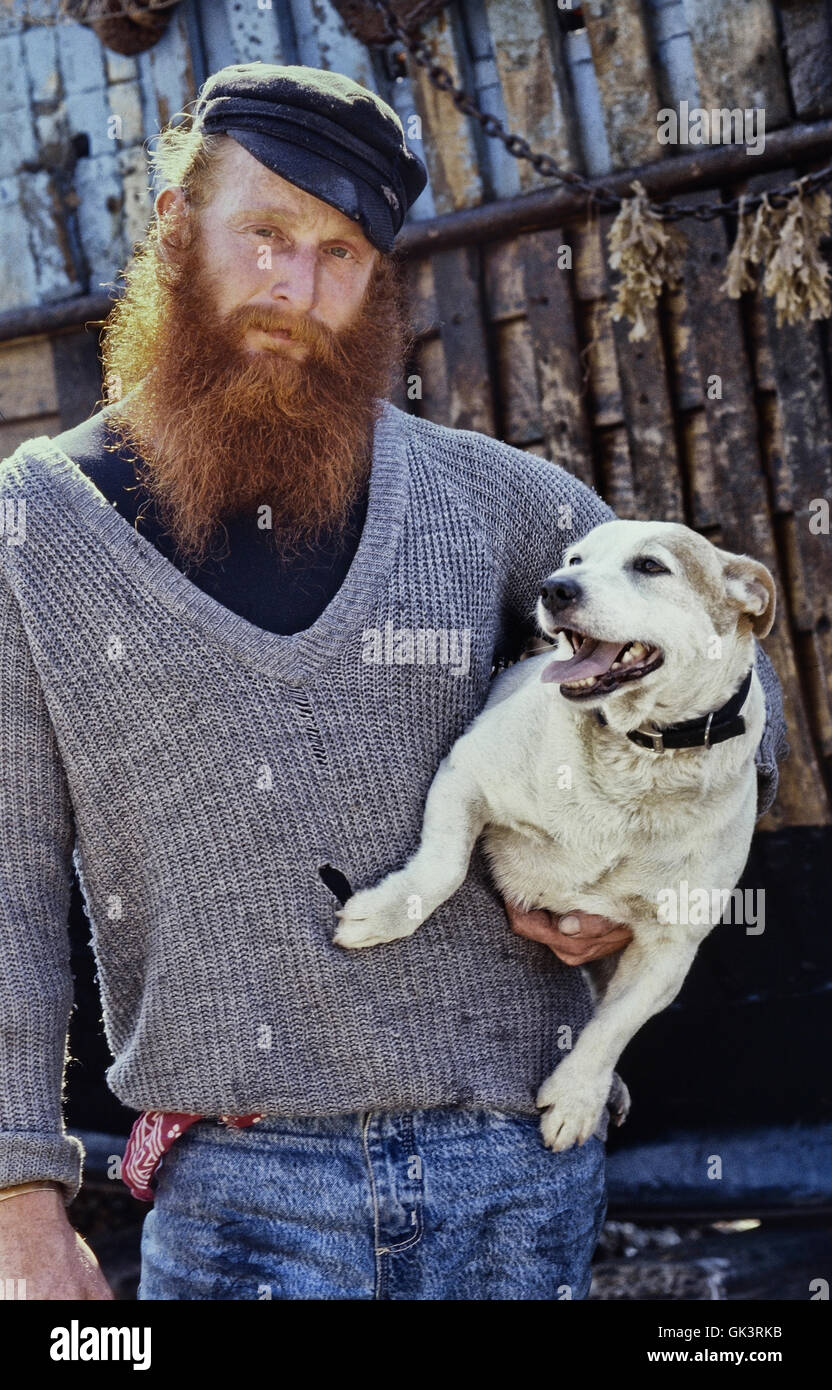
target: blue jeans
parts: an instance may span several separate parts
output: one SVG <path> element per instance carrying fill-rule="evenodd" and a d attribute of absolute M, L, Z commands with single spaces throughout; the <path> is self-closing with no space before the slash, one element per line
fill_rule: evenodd
<path fill-rule="evenodd" d="M 435 1300 L 584 1299 L 591 1283 L 590 1262 L 606 1212 L 605 1146 L 597 1134 L 580 1146 L 555 1154 L 542 1144 L 538 1116 L 489 1110 L 440 1107 L 413 1111 L 376 1111 L 321 1118 L 263 1120 L 249 1129 L 231 1130 L 211 1120 L 197 1122 L 171 1147 L 158 1171 L 155 1203 L 143 1223 L 140 1300 L 370 1299 Z"/>

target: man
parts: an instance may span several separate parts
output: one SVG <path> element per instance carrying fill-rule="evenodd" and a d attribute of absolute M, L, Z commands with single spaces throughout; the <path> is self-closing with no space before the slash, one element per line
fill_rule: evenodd
<path fill-rule="evenodd" d="M 71 985 L 65 929 L 72 859 L 93 927 L 114 1092 L 150 1125 L 154 1204 L 143 1229 L 141 1298 L 584 1298 L 605 1207 L 603 1126 L 585 1145 L 554 1155 L 540 1141 L 534 1091 L 590 1017 L 588 986 L 569 965 L 617 951 L 631 938 L 625 924 L 508 909 L 514 936 L 478 855 L 462 888 L 422 931 L 396 949 L 352 955 L 332 944 L 338 898 L 404 862 L 418 838 L 425 795 L 439 761 L 484 701 L 496 657 L 518 653 L 539 584 L 570 539 L 613 515 L 595 493 L 549 463 L 472 432 L 446 430 L 385 403 L 409 343 L 392 249 L 396 233 L 427 178 L 390 107 L 340 75 L 254 64 L 225 68 L 205 84 L 190 125 L 163 134 L 155 161 L 167 185 L 108 328 L 104 354 L 110 406 L 74 432 L 25 444 L 0 470 L 0 493 L 25 508 L 26 538 L 3 548 L 0 569 L 0 722 L 5 768 L 0 815 L 2 989 L 0 1275 L 26 1278 L 29 1298 L 112 1297 L 97 1264 L 64 1213 L 80 1184 L 81 1147 L 64 1134 L 60 1100 Z M 773 800 L 782 721 L 776 677 L 758 653 L 771 718 L 759 754 L 761 811 Z M 416 634 L 437 639 L 414 656 Z"/>

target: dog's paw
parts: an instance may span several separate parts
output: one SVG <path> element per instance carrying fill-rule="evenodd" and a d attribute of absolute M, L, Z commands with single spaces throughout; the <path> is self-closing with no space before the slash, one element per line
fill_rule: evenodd
<path fill-rule="evenodd" d="M 627 1086 L 617 1072 L 613 1072 L 612 1082 L 607 1104 L 612 1122 L 619 1127 L 625 1122 L 631 1107 L 631 1099 Z"/>
<path fill-rule="evenodd" d="M 388 891 L 382 883 L 373 888 L 362 890 L 354 894 L 336 914 L 339 924 L 333 937 L 335 943 L 347 948 L 359 948 L 386 943 L 409 936 L 420 926 L 420 920 L 412 920 L 408 915 L 406 901 Z"/>
<path fill-rule="evenodd" d="M 536 1096 L 536 1106 L 545 1110 L 541 1122 L 541 1133 L 545 1146 L 556 1152 L 560 1152 L 576 1144 L 582 1144 L 593 1135 L 599 1124 L 610 1089 L 610 1076 L 591 1078 L 575 1069 L 568 1070 L 565 1060 L 541 1086 Z"/>

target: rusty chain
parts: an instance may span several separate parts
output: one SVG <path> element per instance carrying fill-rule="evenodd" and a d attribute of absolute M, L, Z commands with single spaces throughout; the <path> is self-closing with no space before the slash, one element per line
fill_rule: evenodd
<path fill-rule="evenodd" d="M 508 131 L 496 117 L 481 110 L 474 99 L 462 88 L 457 86 L 451 73 L 436 61 L 436 54 L 421 36 L 421 26 L 409 31 L 399 21 L 388 0 L 367 0 L 385 18 L 392 37 L 399 40 L 417 64 L 425 69 L 432 86 L 448 94 L 456 108 L 477 121 L 488 138 L 498 138 L 513 157 L 527 160 L 542 175 L 584 192 L 588 200 L 607 210 L 619 210 L 625 200 L 613 190 L 601 183 L 594 183 L 585 176 L 559 167 L 550 156 L 541 151 L 533 151 L 525 137 Z M 821 169 L 793 182 L 786 187 L 730 200 L 698 204 L 693 206 L 671 200 L 662 203 L 648 202 L 649 209 L 664 221 L 678 221 L 688 216 L 703 221 L 753 210 L 767 201 L 771 207 L 784 207 L 799 187 L 805 195 L 813 193 L 832 181 L 832 162 Z"/>

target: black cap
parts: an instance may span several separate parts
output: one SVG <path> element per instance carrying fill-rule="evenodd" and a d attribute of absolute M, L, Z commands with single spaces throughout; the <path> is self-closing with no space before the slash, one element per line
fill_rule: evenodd
<path fill-rule="evenodd" d="M 269 169 L 358 222 L 370 242 L 385 254 L 391 251 L 408 209 L 425 188 L 428 176 L 424 163 L 407 147 L 401 122 L 395 111 L 376 94 L 342 74 L 300 65 L 282 66 L 255 62 L 229 65 L 214 74 L 203 84 L 193 115 L 193 124 L 209 133 L 227 133 Z"/>

